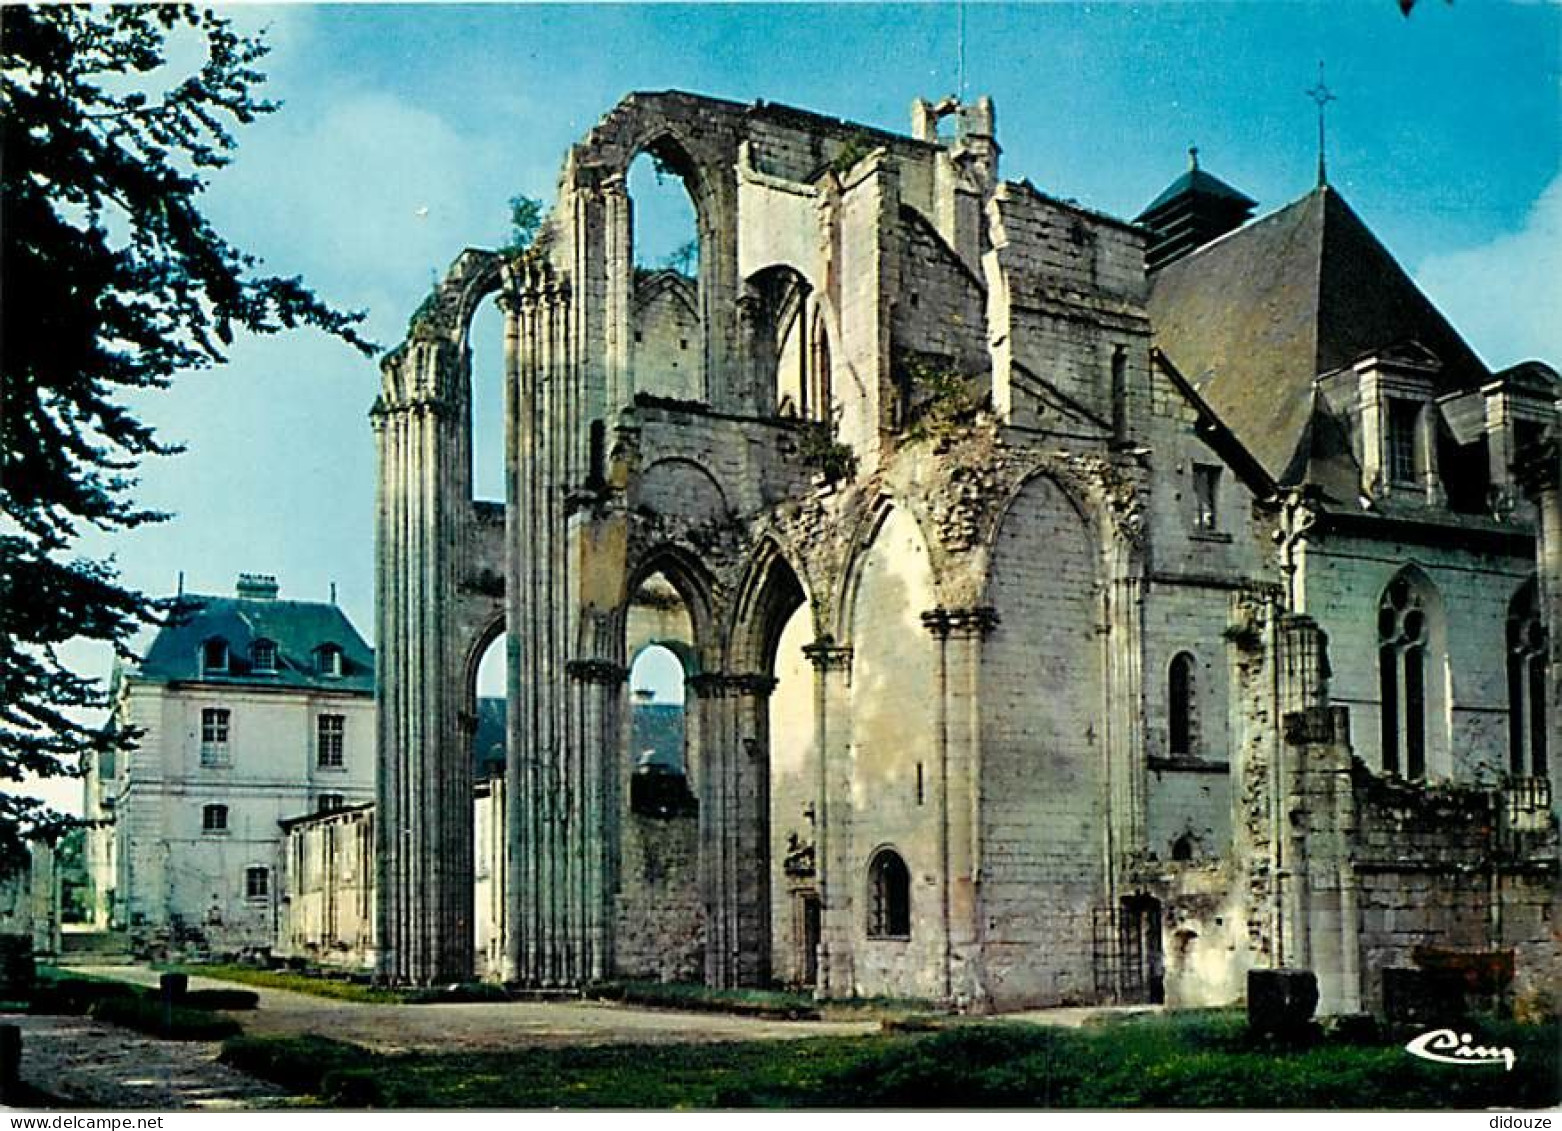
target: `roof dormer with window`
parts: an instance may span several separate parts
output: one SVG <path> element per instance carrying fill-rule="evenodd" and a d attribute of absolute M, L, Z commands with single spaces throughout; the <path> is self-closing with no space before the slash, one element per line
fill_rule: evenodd
<path fill-rule="evenodd" d="M 1434 355 L 1412 342 L 1403 347 L 1368 354 L 1355 363 L 1359 412 L 1358 450 L 1364 490 L 1373 498 L 1414 501 L 1437 507 L 1446 503 L 1439 468 L 1438 433 L 1440 414 L 1433 398 L 1440 365 Z"/>

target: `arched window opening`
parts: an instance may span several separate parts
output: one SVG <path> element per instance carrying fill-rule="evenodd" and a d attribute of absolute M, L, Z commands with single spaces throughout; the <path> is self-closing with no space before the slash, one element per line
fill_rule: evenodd
<path fill-rule="evenodd" d="M 1510 754 L 1510 771 L 1514 777 L 1549 777 L 1547 701 L 1549 654 L 1547 630 L 1540 616 L 1537 583 L 1532 579 L 1518 591 L 1510 604 L 1506 627 Z"/>
<path fill-rule="evenodd" d="M 693 674 L 692 621 L 682 595 L 662 573 L 654 573 L 639 585 L 631 602 L 626 629 L 626 652 L 631 658 L 629 674 L 630 705 L 629 756 L 631 811 L 637 815 L 663 818 L 692 815 L 695 811 L 686 709 L 686 680 Z"/>
<path fill-rule="evenodd" d="M 203 674 L 228 674 L 230 667 L 230 653 L 227 641 L 219 637 L 214 637 L 203 642 L 201 656 Z"/>
<path fill-rule="evenodd" d="M 700 280 L 702 251 L 699 224 L 688 179 L 692 167 L 676 145 L 663 138 L 638 155 L 630 165 L 627 180 L 630 201 L 633 260 L 632 340 L 635 393 L 687 401 L 705 400 L 704 371 L 703 309 Z"/>
<path fill-rule="evenodd" d="M 1113 348 L 1111 360 L 1111 421 L 1114 440 L 1121 441 L 1127 437 L 1127 353 L 1125 347 L 1117 346 Z"/>
<path fill-rule="evenodd" d="M 812 356 L 810 368 L 810 394 L 808 400 L 812 419 L 828 422 L 833 416 L 831 360 L 830 344 L 822 312 L 816 310 L 813 322 L 812 345 Z"/>
<path fill-rule="evenodd" d="M 253 671 L 260 674 L 273 673 L 277 670 L 277 646 L 274 641 L 267 639 L 258 639 L 253 642 L 251 649 L 251 658 Z"/>
<path fill-rule="evenodd" d="M 503 502 L 507 496 L 505 477 L 505 317 L 495 301 L 489 299 L 480 303 L 473 315 L 468 331 L 470 370 L 469 418 L 471 495 L 473 499 Z"/>
<path fill-rule="evenodd" d="M 1195 661 L 1190 653 L 1180 653 L 1172 660 L 1168 675 L 1168 727 L 1169 753 L 1175 756 L 1191 756 L 1197 752 L 1197 706 Z"/>
<path fill-rule="evenodd" d="M 1382 769 L 1390 773 L 1402 773 L 1409 779 L 1426 777 L 1427 699 L 1427 661 L 1430 627 L 1425 594 L 1403 573 L 1387 586 L 1380 601 L 1378 625 L 1380 670 Z"/>
<path fill-rule="evenodd" d="M 486 647 L 477 665 L 473 698 L 471 751 L 474 776 L 479 780 L 503 776 L 506 764 L 508 639 L 507 633 L 501 631 Z"/>
<path fill-rule="evenodd" d="M 771 384 L 777 416 L 825 422 L 831 415 L 830 353 L 822 316 L 808 281 L 797 271 L 783 264 L 761 270 L 748 279 L 743 303 L 747 352 L 752 356 L 757 381 Z"/>
<path fill-rule="evenodd" d="M 879 851 L 872 859 L 869 870 L 869 909 L 868 936 L 874 938 L 909 938 L 911 931 L 910 904 L 910 872 L 902 858 L 895 850 L 886 848 Z"/>
<path fill-rule="evenodd" d="M 685 690 L 684 683 L 686 676 L 683 664 L 671 649 L 661 644 L 652 644 L 641 650 L 631 667 L 630 684 L 632 703 L 635 768 L 681 776 L 685 773 L 684 741 Z"/>

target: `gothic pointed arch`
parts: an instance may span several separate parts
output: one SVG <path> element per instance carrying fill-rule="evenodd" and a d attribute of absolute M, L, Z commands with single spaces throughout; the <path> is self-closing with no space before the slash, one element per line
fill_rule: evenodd
<path fill-rule="evenodd" d="M 1433 767 L 1446 772 L 1447 740 L 1442 720 L 1447 710 L 1446 623 L 1441 595 L 1429 575 L 1413 564 L 1402 568 L 1387 582 L 1379 596 L 1376 627 L 1379 683 L 1379 753 L 1381 770 L 1411 779 L 1424 779 Z"/>
<path fill-rule="evenodd" d="M 1549 662 L 1549 634 L 1541 613 L 1537 580 L 1532 577 L 1518 588 L 1509 604 L 1505 632 L 1507 664 L 1509 731 L 1509 771 L 1513 777 L 1549 777 L 1550 736 L 1556 721 L 1548 718 L 1547 703 L 1550 673 Z"/>

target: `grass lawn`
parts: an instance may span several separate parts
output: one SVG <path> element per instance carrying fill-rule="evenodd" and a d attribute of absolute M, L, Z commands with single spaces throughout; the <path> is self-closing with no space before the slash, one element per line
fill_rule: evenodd
<path fill-rule="evenodd" d="M 1396 1042 L 1365 1046 L 1330 1042 L 1302 1051 L 1272 1050 L 1249 1041 L 1241 1013 L 1219 1011 L 1140 1017 L 1079 1030 L 1001 1023 L 957 1023 L 940 1032 L 711 1045 L 660 1045 L 387 1056 L 321 1038 L 233 1040 L 224 1049 L 227 1062 L 334 1105 L 397 1108 L 1037 1108 L 1291 1108 L 1466 1109 L 1550 1106 L 1558 1101 L 1558 1026 L 1471 1023 L 1481 1042 L 1512 1045 L 1517 1068 L 1436 1065 L 1413 1058 Z"/>
<path fill-rule="evenodd" d="M 342 980 L 236 964 L 185 964 L 158 968 L 186 973 L 191 976 L 209 978 L 268 988 L 285 990 L 340 1000 L 381 1004 L 402 1004 L 414 999 L 410 994 Z"/>

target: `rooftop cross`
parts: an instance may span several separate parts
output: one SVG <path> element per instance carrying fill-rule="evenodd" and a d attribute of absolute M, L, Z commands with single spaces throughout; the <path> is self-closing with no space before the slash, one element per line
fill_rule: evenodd
<path fill-rule="evenodd" d="M 1318 185 L 1322 186 L 1327 183 L 1325 157 L 1325 107 L 1329 102 L 1337 100 L 1335 95 L 1327 88 L 1324 76 L 1325 61 L 1319 60 L 1319 78 L 1316 85 L 1304 92 L 1317 105 L 1318 113 Z"/>

